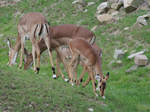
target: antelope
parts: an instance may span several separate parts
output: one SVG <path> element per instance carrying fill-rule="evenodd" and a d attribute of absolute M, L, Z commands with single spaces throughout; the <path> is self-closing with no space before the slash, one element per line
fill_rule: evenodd
<path fill-rule="evenodd" d="M 99 64 L 101 68 L 102 62 L 102 50 L 103 49 L 99 48 L 99 46 L 94 43 L 92 46 L 92 47 L 95 51 L 97 55 L 97 56 L 99 59 Z M 84 65 L 84 63 L 79 63 L 83 66 L 83 70 L 80 76 L 79 80 L 77 80 L 77 75 L 76 78 L 77 82 L 76 83 L 77 85 L 81 84 L 79 83 L 83 81 L 83 77 L 84 77 L 86 70 L 87 72 L 87 67 L 88 66 Z M 99 81 L 100 79 L 101 78 L 97 75 L 96 74 L 95 79 Z M 74 67 L 76 70 L 77 64 L 76 67 Z"/>
<path fill-rule="evenodd" d="M 40 49 L 38 43 L 42 38 L 43 39 L 45 43 L 48 50 L 50 61 L 52 68 L 53 74 L 55 74 L 55 70 L 52 58 L 52 55 L 50 51 L 50 42 L 51 38 L 50 35 L 50 31 L 48 23 L 45 18 L 41 13 L 35 12 L 32 12 L 25 14 L 20 20 L 18 24 L 18 36 L 15 47 L 13 49 L 12 47 L 9 40 L 8 41 L 8 45 L 10 50 L 9 55 L 9 64 L 10 66 L 14 64 L 17 57 L 17 54 L 21 46 L 21 51 L 19 67 L 20 69 L 22 66 L 22 64 L 24 52 L 25 40 L 26 38 L 30 39 L 30 40 L 32 44 L 32 54 L 33 58 L 34 70 L 37 74 L 38 73 L 40 68 Z M 35 56 L 37 56 L 37 65 L 36 67 L 35 60 Z M 38 36 L 40 39 L 38 40 L 37 41 Z"/>
<path fill-rule="evenodd" d="M 60 62 L 64 62 L 65 68 L 66 69 L 72 57 L 71 53 L 68 47 L 64 46 L 66 47 L 61 46 L 63 47 L 60 47 L 60 50 L 56 59 L 56 67 L 59 68 L 58 63 Z M 83 70 L 80 76 L 79 80 L 77 80 L 77 74 L 75 77 L 77 86 L 78 84 L 79 86 L 80 82 L 82 82 L 82 78 L 83 78 L 85 73 L 87 70 L 86 64 L 85 66 L 84 63 L 81 62 L 79 63 L 83 66 Z M 94 43 L 92 46 L 92 47 L 95 51 L 97 55 L 101 62 L 102 58 L 101 60 L 102 53 L 102 49 L 100 48 Z M 60 68 L 58 71 L 59 75 L 60 73 L 62 77 L 65 81 L 69 81 L 66 79 L 64 79 L 64 76 Z M 78 64 L 78 63 L 77 61 L 74 65 L 74 69 L 76 69 Z M 98 80 L 100 79 L 98 76 L 94 77 Z M 100 65 L 101 67 L 101 63 L 100 61 Z M 60 58 L 61 56 L 61 60 Z M 58 78 L 58 75 L 57 76 Z"/>
<path fill-rule="evenodd" d="M 90 80 L 92 81 L 93 91 L 96 96 L 98 96 L 97 92 L 96 94 L 95 80 L 94 76 L 95 76 L 94 74 L 98 75 L 100 78 L 99 83 L 98 81 L 98 86 L 100 91 L 100 95 L 104 98 L 105 98 L 104 93 L 106 86 L 106 81 L 108 80 L 109 76 L 109 71 L 106 75 L 106 78 L 103 74 L 101 66 L 101 61 L 97 54 L 90 44 L 86 41 L 82 39 L 78 38 L 74 39 L 69 42 L 69 46 L 72 56 L 72 58 L 69 64 L 69 75 L 71 78 L 71 82 L 73 82 L 73 73 L 72 75 L 73 71 L 72 69 L 74 65 L 75 64 L 73 64 L 77 57 L 78 58 L 80 55 L 80 59 L 84 65 L 86 65 L 88 73 L 89 71 L 88 80 L 83 84 L 83 88 L 84 87 L 88 84 Z"/>
<path fill-rule="evenodd" d="M 71 40 L 75 38 L 79 37 L 83 39 L 88 41 L 91 45 L 92 44 L 95 42 L 95 38 L 96 38 L 94 34 L 92 32 L 85 28 L 80 26 L 78 26 L 71 24 L 63 24 L 65 25 L 61 25 L 50 27 L 50 29 L 51 33 L 50 31 L 51 42 L 50 40 L 51 44 L 51 50 L 55 50 L 57 54 L 57 57 L 56 62 L 61 60 L 63 63 L 66 69 L 65 62 L 64 63 L 63 59 L 61 55 L 62 53 L 60 49 L 58 48 L 64 45 L 68 45 L 69 40 Z M 25 64 L 24 63 L 24 68 L 25 70 L 28 69 L 29 66 L 32 62 L 32 54 L 27 54 L 27 58 Z M 43 40 L 42 40 L 38 42 L 38 45 L 40 49 L 40 53 L 44 52 L 47 48 Z M 60 70 L 59 64 L 55 64 L 57 65 L 57 69 Z M 59 75 L 52 77 L 54 78 L 58 76 Z"/>

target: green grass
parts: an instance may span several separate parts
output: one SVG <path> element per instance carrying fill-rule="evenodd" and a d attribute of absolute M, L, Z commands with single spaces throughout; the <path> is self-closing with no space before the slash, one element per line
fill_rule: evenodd
<path fill-rule="evenodd" d="M 80 25 L 86 25 L 90 29 L 94 26 L 99 24 L 94 15 L 96 11 L 96 8 L 102 0 L 101 1 L 93 0 L 85 0 L 88 1 L 94 1 L 97 3 L 89 7 L 84 7 L 87 8 L 89 12 L 84 13 L 77 10 L 77 7 L 71 4 L 72 0 L 22 0 L 22 1 L 13 6 L 1 7 L 0 10 L 0 34 L 4 34 L 0 39 L 0 106 L 0 112 L 6 111 L 15 112 L 42 112 L 87 112 L 89 108 L 93 108 L 95 112 L 149 112 L 150 110 L 150 67 L 140 67 L 136 70 L 130 73 L 126 73 L 127 69 L 134 65 L 133 60 L 128 60 L 127 57 L 133 50 L 138 51 L 145 49 L 150 50 L 150 40 L 149 36 L 150 26 L 145 26 L 140 29 L 129 29 L 129 31 L 124 31 L 124 27 L 130 27 L 136 22 L 136 18 L 148 12 L 144 11 L 137 11 L 126 15 L 120 20 L 116 23 L 109 24 L 103 25 L 98 26 L 95 33 L 97 37 L 96 43 L 103 49 L 103 71 L 105 75 L 109 70 L 110 74 L 110 78 L 107 83 L 106 95 L 106 99 L 98 98 L 95 97 L 92 90 L 92 85 L 91 83 L 85 88 L 73 86 L 65 82 L 60 78 L 56 80 L 52 79 L 52 75 L 51 71 L 47 52 L 42 54 L 41 65 L 41 70 L 39 74 L 35 74 L 31 69 L 27 71 L 18 69 L 16 65 L 12 67 L 8 67 L 6 64 L 8 61 L 8 48 L 6 44 L 6 37 L 12 38 L 11 39 L 14 44 L 17 36 L 17 24 L 19 19 L 21 15 L 14 17 L 14 14 L 18 11 L 24 13 L 35 11 L 43 13 L 51 24 L 51 25 L 68 24 L 75 24 L 80 23 Z M 116 48 L 121 49 L 127 50 L 127 52 L 123 58 L 121 59 L 122 63 L 121 65 L 114 64 L 110 65 L 109 64 L 113 59 L 113 53 Z M 144 54 L 150 59 L 150 55 L 148 51 Z M 121 32 L 113 36 L 113 32 L 117 31 Z M 77 73 L 81 73 L 81 68 L 80 66 Z M 30 45 L 31 49 L 31 43 L 26 45 Z M 55 58 L 55 52 L 54 55 L 54 60 Z M 88 77 L 86 75 L 85 79 Z"/>

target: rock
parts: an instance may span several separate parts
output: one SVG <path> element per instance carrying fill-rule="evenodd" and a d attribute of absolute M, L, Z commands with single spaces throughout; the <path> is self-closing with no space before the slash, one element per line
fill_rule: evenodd
<path fill-rule="evenodd" d="M 138 9 L 143 10 L 149 10 L 150 8 L 150 6 L 146 1 L 140 5 Z"/>
<path fill-rule="evenodd" d="M 86 4 L 85 0 L 76 0 L 71 3 L 73 4 L 79 4 L 83 6 L 86 6 Z"/>
<path fill-rule="evenodd" d="M 112 15 L 108 14 L 101 14 L 103 15 L 98 15 L 97 18 L 98 19 L 100 23 L 109 22 L 113 20 L 113 19 Z"/>
<path fill-rule="evenodd" d="M 126 12 L 129 13 L 137 9 L 140 4 L 143 3 L 143 0 L 124 0 L 124 7 Z"/>
<path fill-rule="evenodd" d="M 145 50 L 138 52 L 130 55 L 129 57 L 128 55 L 128 59 L 132 59 L 134 57 L 138 55 L 142 55 L 146 50 Z"/>
<path fill-rule="evenodd" d="M 120 19 L 119 15 L 118 17 L 119 12 L 117 11 L 112 11 L 111 14 L 114 20 L 116 20 L 116 21 Z"/>
<path fill-rule="evenodd" d="M 88 6 L 94 5 L 96 3 L 94 2 L 88 2 L 87 5 Z"/>
<path fill-rule="evenodd" d="M 120 60 L 118 60 L 117 59 L 116 64 L 122 65 L 122 61 Z"/>
<path fill-rule="evenodd" d="M 125 31 L 130 29 L 128 28 L 130 27 L 125 27 L 124 29 Z"/>
<path fill-rule="evenodd" d="M 110 6 L 109 6 L 108 2 L 104 2 L 100 4 L 97 8 L 97 14 L 100 14 L 105 13 L 109 10 Z"/>
<path fill-rule="evenodd" d="M 111 6 L 112 9 L 119 10 L 123 5 L 123 3 L 121 2 L 117 2 L 119 3 L 112 3 Z"/>
<path fill-rule="evenodd" d="M 125 52 L 123 50 L 119 49 L 120 50 L 116 49 L 114 53 L 114 58 L 116 59 L 120 59 L 124 56 Z"/>
<path fill-rule="evenodd" d="M 134 65 L 127 70 L 125 71 L 128 73 L 135 71 L 138 67 L 137 65 Z"/>
<path fill-rule="evenodd" d="M 96 25 L 90 30 L 93 32 L 95 32 L 98 26 Z"/>
<path fill-rule="evenodd" d="M 134 60 L 135 64 L 139 66 L 146 65 L 148 64 L 148 58 L 144 55 L 138 55 L 136 56 L 135 56 Z"/>
<path fill-rule="evenodd" d="M 144 15 L 142 16 L 146 19 L 149 19 L 150 17 L 150 12 Z"/>
<path fill-rule="evenodd" d="M 145 26 L 148 25 L 148 24 L 144 16 L 139 16 L 137 19 L 136 23 L 140 24 Z"/>
<path fill-rule="evenodd" d="M 145 1 L 150 7 L 150 0 L 145 0 Z"/>
<path fill-rule="evenodd" d="M 92 108 L 88 108 L 89 111 L 92 112 L 95 110 Z"/>
<path fill-rule="evenodd" d="M 83 11 L 84 13 L 88 12 L 88 9 L 86 9 Z"/>
<path fill-rule="evenodd" d="M 117 0 L 107 0 L 107 2 L 112 3 L 117 3 L 119 1 Z"/>

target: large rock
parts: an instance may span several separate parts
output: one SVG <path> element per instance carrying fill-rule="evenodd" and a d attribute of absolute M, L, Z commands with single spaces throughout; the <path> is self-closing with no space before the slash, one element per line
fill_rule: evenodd
<path fill-rule="evenodd" d="M 137 19 L 136 23 L 140 24 L 145 26 L 148 25 L 148 24 L 144 16 L 139 16 Z"/>
<path fill-rule="evenodd" d="M 113 20 L 113 19 L 112 15 L 108 14 L 101 14 L 103 15 L 98 15 L 97 18 L 101 24 L 102 23 L 109 22 Z"/>
<path fill-rule="evenodd" d="M 140 4 L 143 3 L 143 0 L 124 0 L 124 7 L 127 13 L 129 13 L 137 9 Z"/>
<path fill-rule="evenodd" d="M 100 14 L 105 13 L 109 10 L 110 6 L 109 6 L 108 2 L 104 2 L 100 4 L 97 8 L 97 14 Z"/>
<path fill-rule="evenodd" d="M 135 64 L 139 66 L 143 65 L 147 65 L 148 61 L 148 58 L 144 55 L 139 55 L 135 56 L 134 60 Z"/>
<path fill-rule="evenodd" d="M 111 8 L 113 9 L 118 10 L 123 6 L 123 0 L 119 0 L 119 1 L 111 4 Z"/>

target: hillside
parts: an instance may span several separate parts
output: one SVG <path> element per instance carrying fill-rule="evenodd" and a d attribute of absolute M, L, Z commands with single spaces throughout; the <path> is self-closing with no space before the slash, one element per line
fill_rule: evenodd
<path fill-rule="evenodd" d="M 134 65 L 134 59 L 128 59 L 129 55 L 146 49 L 145 55 L 150 59 L 150 21 L 148 21 L 148 25 L 142 27 L 138 27 L 134 26 L 138 17 L 148 13 L 148 11 L 144 10 L 137 10 L 133 12 L 122 15 L 120 15 L 121 17 L 118 21 L 102 24 L 101 25 L 95 16 L 96 10 L 100 3 L 105 0 L 84 0 L 87 2 L 95 2 L 95 4 L 88 6 L 83 7 L 82 11 L 83 10 L 87 9 L 87 12 L 81 11 L 78 6 L 72 4 L 73 0 L 4 0 L 8 2 L 4 3 L 1 0 L 0 3 L 0 112 L 69 112 L 88 112 L 92 108 L 96 112 L 150 112 L 150 64 L 138 68 L 129 72 L 125 72 Z M 52 74 L 49 62 L 48 53 L 46 52 L 42 54 L 41 65 L 41 69 L 39 74 L 35 74 L 32 69 L 25 71 L 22 69 L 18 69 L 16 65 L 12 67 L 7 66 L 8 58 L 8 47 L 6 41 L 9 37 L 14 44 L 17 37 L 17 24 L 20 17 L 27 12 L 42 12 L 52 26 L 62 24 L 75 24 L 82 25 L 90 29 L 97 25 L 95 32 L 94 32 L 97 38 L 96 43 L 101 47 L 103 51 L 102 62 L 102 68 L 105 75 L 109 70 L 110 74 L 110 78 L 107 82 L 107 87 L 105 95 L 106 99 L 105 100 L 100 97 L 96 98 L 93 93 L 92 88 L 91 82 L 87 87 L 83 88 L 82 86 L 72 86 L 60 78 L 56 80 L 52 79 Z M 114 55 L 115 49 L 119 49 L 126 50 L 126 52 L 118 62 L 114 59 Z M 28 48 L 31 52 L 31 46 L 30 42 L 27 42 Z M 81 67 L 79 67 L 78 74 L 81 73 Z M 53 55 L 55 61 L 55 51 Z M 19 57 L 16 62 L 19 63 Z M 65 75 L 67 75 L 64 70 Z"/>

